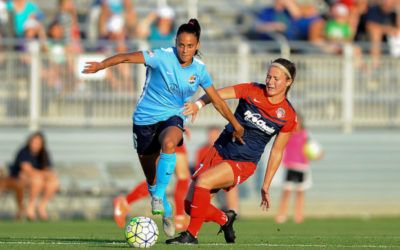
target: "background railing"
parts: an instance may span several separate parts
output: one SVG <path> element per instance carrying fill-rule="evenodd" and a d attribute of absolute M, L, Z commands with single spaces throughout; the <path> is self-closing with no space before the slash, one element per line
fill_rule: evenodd
<path fill-rule="evenodd" d="M 40 52 L 39 45 L 32 45 L 29 53 L 2 51 L 0 55 L 0 124 L 11 126 L 19 125 L 28 126 L 33 129 L 42 126 L 119 126 L 128 124 L 144 82 L 145 66 L 129 64 L 109 68 L 96 77 L 89 78 L 82 75 L 83 63 L 90 60 L 101 60 L 111 53 L 88 52 L 84 54 L 66 56 L 61 62 L 51 54 Z M 355 127 L 400 127 L 400 86 L 398 72 L 400 65 L 399 60 L 386 55 L 381 57 L 381 63 L 378 69 L 365 70 L 359 69 L 355 66 L 351 48 L 347 48 L 342 56 L 318 53 L 293 54 L 289 57 L 296 63 L 298 72 L 293 86 L 288 97 L 298 111 L 306 117 L 308 126 L 324 128 L 340 127 L 349 131 Z M 202 44 L 201 50 L 202 54 L 201 59 L 205 62 L 217 88 L 243 82 L 264 82 L 266 72 L 270 61 L 282 55 L 286 50 L 276 44 L 263 43 L 261 47 L 257 42 L 229 41 L 209 41 Z M 211 107 L 206 107 L 200 114 L 197 125 L 208 125 L 210 120 L 221 125 L 226 121 Z M 148 47 L 145 42 L 133 42 L 130 47 L 134 50 Z M 370 58 L 364 55 L 363 60 L 364 65 L 371 65 Z M 205 92 L 199 90 L 195 98 Z M 232 109 L 236 104 L 230 102 Z"/>

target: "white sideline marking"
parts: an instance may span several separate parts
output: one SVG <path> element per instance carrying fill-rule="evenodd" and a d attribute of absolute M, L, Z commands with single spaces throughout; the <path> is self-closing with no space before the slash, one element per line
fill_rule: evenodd
<path fill-rule="evenodd" d="M 341 245 L 331 244 L 333 245 L 325 244 L 272 244 L 262 243 L 258 244 L 256 243 L 254 244 L 233 244 L 236 246 L 254 246 L 263 247 L 261 246 L 270 247 L 291 247 L 295 248 L 300 247 L 311 247 L 324 248 L 328 247 L 343 248 L 356 248 L 354 247 L 363 248 L 400 248 L 400 245 L 393 245 L 389 246 L 385 245 Z M 26 245 L 30 244 L 37 245 L 126 245 L 126 242 L 101 242 L 97 243 L 91 242 L 44 242 L 10 241 L 0 241 L 0 246 L 1 244 L 18 245 Z M 194 246 L 227 246 L 231 247 L 233 245 L 229 244 L 219 243 L 207 243 L 203 244 L 193 245 Z"/>

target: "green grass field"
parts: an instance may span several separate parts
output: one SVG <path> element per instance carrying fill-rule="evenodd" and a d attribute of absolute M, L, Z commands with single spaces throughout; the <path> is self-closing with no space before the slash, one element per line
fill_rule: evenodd
<path fill-rule="evenodd" d="M 276 224 L 270 219 L 245 219 L 241 218 L 234 225 L 237 235 L 237 240 L 235 244 L 226 244 L 222 234 L 217 236 L 218 226 L 211 223 L 205 223 L 199 235 L 199 245 L 193 246 L 169 246 L 164 243 L 166 239 L 165 235 L 161 231 L 158 243 L 151 249 L 182 249 L 186 248 L 201 249 L 263 249 L 267 248 L 282 249 L 315 249 L 319 248 L 336 249 L 353 249 L 386 248 L 400 249 L 400 218 L 382 218 L 360 219 L 349 218 L 337 219 L 308 219 L 302 224 L 296 224 L 289 222 L 282 224 Z M 124 239 L 123 230 L 119 228 L 110 220 L 97 220 L 95 221 L 67 221 L 45 222 L 24 222 L 0 221 L 0 249 L 102 249 L 129 248 Z M 161 221 L 156 221 L 159 226 Z"/>

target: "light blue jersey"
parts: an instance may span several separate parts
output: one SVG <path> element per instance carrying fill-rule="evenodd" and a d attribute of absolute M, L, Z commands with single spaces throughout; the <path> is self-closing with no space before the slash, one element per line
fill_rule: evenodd
<path fill-rule="evenodd" d="M 143 51 L 147 69 L 146 74 L 146 81 L 135 111 L 133 115 L 133 122 L 137 125 L 146 125 L 158 123 L 160 121 L 164 121 L 173 116 L 178 115 L 185 119 L 181 114 L 183 112 L 182 108 L 187 101 L 194 95 L 199 85 L 206 89 L 212 85 L 212 80 L 208 73 L 204 64 L 200 61 L 194 58 L 193 63 L 183 69 L 178 60 L 175 47 L 170 47 L 153 50 Z"/>

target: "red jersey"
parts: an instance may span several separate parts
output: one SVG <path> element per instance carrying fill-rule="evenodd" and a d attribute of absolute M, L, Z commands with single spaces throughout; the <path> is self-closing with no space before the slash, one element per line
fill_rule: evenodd
<path fill-rule="evenodd" d="M 274 136 L 281 132 L 291 132 L 295 130 L 297 124 L 296 117 L 296 113 L 292 106 L 286 98 L 281 102 L 277 104 L 270 103 L 265 93 L 265 85 L 256 83 L 248 83 L 244 84 L 239 84 L 234 86 L 236 96 L 239 100 L 239 103 L 234 114 L 239 123 L 244 127 L 244 134 L 242 138 L 245 142 L 244 146 L 238 141 L 232 143 L 232 136 L 234 129 L 231 123 L 227 125 L 215 143 L 215 147 L 223 158 L 236 161 L 250 161 L 257 164 L 263 153 L 266 145 L 270 140 Z"/>

